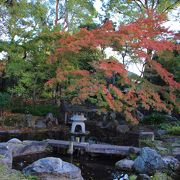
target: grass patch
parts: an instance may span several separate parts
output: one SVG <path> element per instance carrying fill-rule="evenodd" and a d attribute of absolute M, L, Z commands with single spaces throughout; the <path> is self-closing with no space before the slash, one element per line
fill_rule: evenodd
<path fill-rule="evenodd" d="M 165 116 L 161 114 L 157 113 L 153 113 L 150 115 L 146 116 L 143 120 L 142 124 L 149 125 L 155 125 L 160 124 L 167 121 Z"/>
<path fill-rule="evenodd" d="M 168 134 L 176 135 L 180 135 L 180 126 L 173 126 L 171 127 L 170 127 L 166 130 L 170 133 Z"/>
<path fill-rule="evenodd" d="M 11 107 L 11 112 L 16 113 L 21 113 L 25 114 L 29 113 L 35 116 L 44 116 L 51 112 L 52 113 L 57 117 L 59 113 L 59 107 L 55 105 L 34 105 L 36 106 L 31 105 L 27 105 L 25 106 L 15 106 Z"/>
<path fill-rule="evenodd" d="M 159 128 L 164 130 L 168 131 L 168 134 L 175 135 L 180 135 L 180 125 L 178 123 L 176 124 L 164 123 L 160 125 Z"/>
<path fill-rule="evenodd" d="M 172 180 L 172 178 L 165 173 L 163 173 L 157 172 L 157 174 L 156 172 L 152 178 L 152 180 Z"/>

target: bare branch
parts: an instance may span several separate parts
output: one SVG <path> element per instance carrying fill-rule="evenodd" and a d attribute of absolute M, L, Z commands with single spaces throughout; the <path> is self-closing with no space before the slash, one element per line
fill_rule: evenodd
<path fill-rule="evenodd" d="M 136 3 L 136 5 L 138 1 L 142 6 L 142 7 L 146 9 L 146 7 L 141 0 L 135 0 Z M 139 4 L 139 6 L 140 6 L 140 5 Z M 142 8 L 141 7 L 141 9 L 142 9 Z"/>
<path fill-rule="evenodd" d="M 165 10 L 162 11 L 165 12 L 169 10 L 174 8 L 174 6 L 180 1 L 178 0 L 176 1 L 165 9 Z"/>

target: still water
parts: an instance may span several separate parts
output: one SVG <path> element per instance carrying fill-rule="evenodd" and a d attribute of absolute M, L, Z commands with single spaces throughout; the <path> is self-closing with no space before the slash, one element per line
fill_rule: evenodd
<path fill-rule="evenodd" d="M 77 155 L 77 154 L 73 156 L 61 154 L 58 154 L 56 150 L 46 155 L 45 153 L 33 155 L 26 156 L 22 156 L 17 158 L 14 158 L 13 164 L 13 168 L 19 170 L 21 170 L 28 165 L 41 158 L 48 157 L 58 157 L 65 161 L 72 163 L 80 168 L 83 176 L 84 180 L 127 180 L 128 175 L 124 172 L 118 171 L 115 167 L 115 162 L 120 159 L 118 159 L 114 157 L 107 157 L 103 156 L 99 157 L 94 157 L 86 155 Z"/>

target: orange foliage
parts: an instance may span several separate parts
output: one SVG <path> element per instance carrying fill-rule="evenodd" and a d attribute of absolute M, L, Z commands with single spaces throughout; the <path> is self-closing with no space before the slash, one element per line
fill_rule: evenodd
<path fill-rule="evenodd" d="M 173 78 L 173 75 L 170 73 L 164 68 L 163 68 L 161 64 L 153 60 L 148 60 L 148 62 L 153 69 L 156 70 L 163 80 L 172 88 L 180 88 L 180 83 L 176 82 Z"/>
<path fill-rule="evenodd" d="M 146 109 L 146 110 L 155 109 L 159 111 L 165 111 L 170 113 L 172 107 L 162 100 L 159 94 L 158 90 L 154 90 L 146 86 L 142 80 L 141 84 L 141 88 L 137 88 L 135 83 L 128 78 L 128 74 L 123 64 L 113 60 L 101 60 L 101 61 L 94 63 L 95 72 L 91 73 L 85 70 L 74 70 L 69 71 L 58 68 L 56 73 L 56 77 L 49 80 L 46 84 L 50 86 L 53 84 L 68 81 L 68 84 L 66 90 L 67 93 L 75 92 L 77 94 L 73 97 L 72 102 L 77 103 L 81 103 L 93 97 L 99 100 L 98 104 L 103 110 L 105 105 L 101 101 L 105 102 L 111 110 L 123 113 L 127 120 L 137 124 L 136 111 L 139 107 Z M 173 76 L 158 63 L 152 60 L 152 52 L 156 52 L 156 54 L 165 50 L 169 50 L 171 51 L 180 47 L 176 46 L 171 42 L 167 40 L 168 36 L 173 34 L 165 28 L 161 26 L 165 19 L 163 15 L 159 15 L 150 11 L 148 18 L 140 18 L 135 22 L 120 26 L 116 32 L 111 21 L 107 21 L 102 27 L 89 31 L 86 29 L 82 29 L 78 32 L 72 35 L 64 33 L 59 41 L 59 47 L 57 48 L 56 55 L 60 56 L 60 57 L 67 53 L 78 53 L 83 47 L 93 49 L 100 47 L 113 47 L 115 50 L 127 44 L 131 49 L 133 54 L 140 58 L 138 60 L 145 60 L 161 77 L 167 84 L 171 90 L 169 94 L 170 99 L 175 103 L 176 98 L 172 89 L 180 87 L 180 84 L 174 81 Z M 98 73 L 103 73 L 106 78 L 113 78 L 116 74 L 121 80 L 114 84 L 108 83 L 103 79 L 99 78 Z M 122 87 L 128 85 L 126 92 Z"/>

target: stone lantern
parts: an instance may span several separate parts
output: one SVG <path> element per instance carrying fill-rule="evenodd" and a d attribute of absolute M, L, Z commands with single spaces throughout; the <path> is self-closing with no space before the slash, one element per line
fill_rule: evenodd
<path fill-rule="evenodd" d="M 85 118 L 83 113 L 79 114 L 81 115 L 77 114 L 73 115 L 71 118 L 72 124 L 71 129 L 71 133 L 74 134 L 86 134 L 85 127 L 85 123 L 83 122 L 87 120 L 87 118 Z M 80 126 L 81 128 L 81 132 L 80 133 L 75 131 L 77 126 Z"/>

